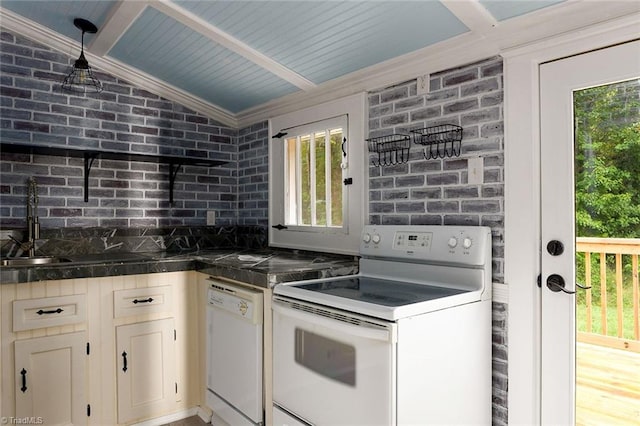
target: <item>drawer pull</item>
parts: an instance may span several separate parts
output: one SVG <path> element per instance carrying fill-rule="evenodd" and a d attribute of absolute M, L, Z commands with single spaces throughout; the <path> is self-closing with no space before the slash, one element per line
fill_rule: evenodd
<path fill-rule="evenodd" d="M 143 299 L 141 300 L 135 299 L 131 302 L 135 304 L 142 303 L 149 303 L 153 302 L 154 299 L 150 297 L 147 299 Z"/>
<path fill-rule="evenodd" d="M 20 389 L 23 393 L 26 392 L 27 388 L 26 383 L 26 377 L 27 371 L 23 368 L 20 373 L 22 377 L 22 386 Z"/>
<path fill-rule="evenodd" d="M 123 351 L 122 355 L 123 359 L 123 367 L 122 371 L 125 372 L 127 371 L 127 355 L 126 351 Z"/>
<path fill-rule="evenodd" d="M 50 314 L 58 314 L 63 312 L 64 310 L 60 308 L 55 309 L 57 310 L 51 310 L 45 311 L 41 309 L 35 313 L 39 314 L 37 315 Z"/>

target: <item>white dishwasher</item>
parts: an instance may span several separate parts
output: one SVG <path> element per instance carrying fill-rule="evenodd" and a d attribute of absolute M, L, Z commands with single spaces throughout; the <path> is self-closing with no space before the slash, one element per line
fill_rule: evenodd
<path fill-rule="evenodd" d="M 214 412 L 213 425 L 222 424 L 221 420 L 233 426 L 262 425 L 264 421 L 263 378 L 263 294 L 259 291 L 208 278 L 207 335 L 207 382 L 206 403 Z"/>

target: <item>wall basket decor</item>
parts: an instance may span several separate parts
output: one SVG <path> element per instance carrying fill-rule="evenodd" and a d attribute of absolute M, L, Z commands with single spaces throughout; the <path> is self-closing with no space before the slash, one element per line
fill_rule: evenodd
<path fill-rule="evenodd" d="M 425 146 L 423 152 L 425 159 L 448 158 L 455 156 L 459 156 L 461 152 L 462 127 L 454 124 L 443 124 L 424 128 L 411 130 L 413 137 L 414 143 Z"/>
<path fill-rule="evenodd" d="M 372 164 L 375 166 L 387 166 L 405 163 L 409 160 L 410 143 L 410 139 L 409 135 L 399 134 L 392 134 L 384 136 L 365 139 L 368 143 L 368 151 L 371 153 L 377 153 L 377 160 L 372 160 Z"/>

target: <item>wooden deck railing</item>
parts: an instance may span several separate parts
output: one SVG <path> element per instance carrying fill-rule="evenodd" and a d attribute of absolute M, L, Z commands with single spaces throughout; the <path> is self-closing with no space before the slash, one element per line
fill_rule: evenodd
<path fill-rule="evenodd" d="M 589 287 L 593 286 L 592 273 L 592 255 L 599 257 L 599 289 L 600 307 L 594 307 L 592 289 L 586 290 L 584 302 L 577 298 L 579 306 L 577 308 L 586 310 L 586 316 L 585 331 L 578 331 L 578 340 L 584 342 L 633 351 L 640 352 L 640 335 L 639 314 L 640 310 L 639 273 L 638 259 L 640 254 L 640 239 L 604 238 L 590 238 L 578 237 L 576 241 L 576 251 L 584 253 L 584 268 L 585 272 L 583 277 L 577 276 L 578 283 L 584 280 L 584 284 Z M 607 285 L 607 254 L 611 258 L 615 258 L 615 295 L 608 294 Z M 608 317 L 610 307 L 607 302 L 609 297 L 615 297 L 615 304 L 617 324 L 615 335 L 611 336 L 609 332 Z M 594 330 L 594 315 L 599 315 L 599 331 Z M 625 290 L 627 299 L 630 293 L 633 300 L 630 307 L 628 302 L 625 308 Z M 631 274 L 623 272 L 623 264 L 631 267 Z M 625 329 L 632 330 L 631 335 L 623 333 Z M 627 313 L 625 322 L 625 309 Z M 628 310 L 632 310 L 630 316 Z"/>

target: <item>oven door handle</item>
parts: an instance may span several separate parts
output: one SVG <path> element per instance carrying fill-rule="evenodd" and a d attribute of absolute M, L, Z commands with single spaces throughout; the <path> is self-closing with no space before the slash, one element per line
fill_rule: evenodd
<path fill-rule="evenodd" d="M 279 302 L 275 299 L 272 304 L 273 311 L 289 317 L 307 322 L 315 326 L 321 326 L 341 333 L 373 340 L 395 343 L 396 339 L 395 327 L 391 324 L 386 326 L 380 325 L 380 329 L 364 326 L 355 325 L 351 323 L 342 321 L 338 319 L 334 319 L 312 314 L 288 307 Z"/>

